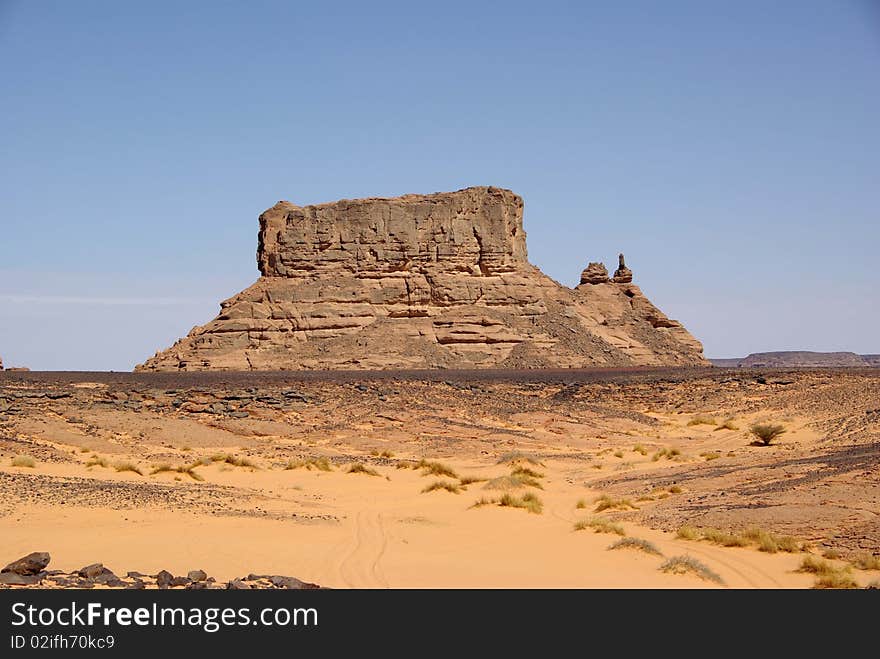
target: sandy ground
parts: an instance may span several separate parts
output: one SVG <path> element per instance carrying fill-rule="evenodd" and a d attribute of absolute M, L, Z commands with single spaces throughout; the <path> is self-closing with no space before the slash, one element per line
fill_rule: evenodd
<path fill-rule="evenodd" d="M 857 557 L 879 553 L 880 480 L 878 462 L 880 379 L 873 372 L 821 371 L 770 374 L 715 371 L 565 379 L 517 377 L 481 380 L 472 375 L 439 381 L 358 377 L 342 381 L 279 379 L 174 382 L 141 377 L 4 374 L 0 380 L 0 564 L 33 551 L 50 551 L 54 568 L 70 571 L 97 561 L 116 571 L 185 573 L 198 567 L 223 581 L 252 572 L 289 575 L 334 588 L 568 587 L 757 588 L 812 587 L 815 576 L 796 571 L 806 553 L 767 552 L 675 537 L 682 524 L 738 532 L 750 527 L 793 537 L 815 555 L 836 551 L 841 568 Z M 649 540 L 661 555 L 610 547 L 622 535 L 574 529 L 575 522 L 599 518 L 619 524 L 627 537 Z M 667 558 L 690 555 L 720 577 L 721 582 L 659 570 Z M 747 428 L 757 421 L 781 422 L 788 431 L 770 447 L 751 446 Z M 520 498 L 528 492 L 540 499 L 541 513 L 497 504 L 505 494 Z M 439 462 L 456 476 L 432 475 L 414 465 L 421 459 Z M 330 470 L 287 468 L 290 462 L 326 458 Z M 880 579 L 880 570 L 849 569 L 857 585 Z M 623 509 L 595 510 L 602 495 L 632 502 Z M 510 481 L 517 466 L 535 472 L 531 486 Z M 155 472 L 156 467 L 193 465 L 197 480 L 184 471 Z M 437 480 L 459 489 L 422 492 Z M 15 456 L 33 457 L 34 466 L 12 466 Z M 361 464 L 376 474 L 347 473 L 352 464 Z M 116 471 L 126 462 L 143 472 Z"/>

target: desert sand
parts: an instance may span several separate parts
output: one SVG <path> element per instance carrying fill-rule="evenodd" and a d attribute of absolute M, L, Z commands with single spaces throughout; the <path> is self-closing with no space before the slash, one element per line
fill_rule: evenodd
<path fill-rule="evenodd" d="M 861 587 L 880 578 L 869 557 L 880 555 L 880 473 L 878 459 L 880 373 L 874 371 L 626 370 L 622 371 L 468 373 L 196 374 L 0 373 L 0 564 L 34 551 L 51 552 L 51 568 L 71 572 L 98 561 L 116 573 L 203 570 L 222 582 L 251 573 L 288 575 L 331 588 L 551 587 L 556 588 L 810 588 L 818 576 L 798 570 L 805 557 L 823 560 Z M 769 446 L 754 446 L 748 428 L 756 422 L 780 423 L 787 430 Z M 690 556 L 710 571 L 702 575 L 661 571 L 668 558 Z M 646 540 L 658 553 L 609 546 L 624 538 Z M 695 527 L 716 540 L 679 538 L 682 526 Z M 598 520 L 617 529 L 574 528 L 578 522 Z M 498 505 L 506 494 L 514 503 L 532 498 L 531 508 Z M 436 482 L 450 488 L 423 491 Z"/>

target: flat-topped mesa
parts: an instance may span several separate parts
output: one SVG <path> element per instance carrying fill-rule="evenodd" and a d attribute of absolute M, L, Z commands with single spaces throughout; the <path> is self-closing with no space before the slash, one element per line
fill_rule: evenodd
<path fill-rule="evenodd" d="M 301 208 L 288 202 L 280 202 L 261 215 L 257 258 L 258 268 L 263 276 L 276 277 L 299 276 L 304 273 L 343 269 L 361 275 L 408 271 L 424 271 L 433 265 L 480 275 L 494 275 L 512 271 L 527 262 L 525 235 L 522 225 L 523 200 L 511 191 L 492 187 L 476 187 L 449 193 L 340 201 Z"/>
<path fill-rule="evenodd" d="M 606 269 L 589 266 L 576 290 L 558 284 L 527 261 L 522 199 L 508 189 L 476 187 L 455 192 L 342 201 L 302 207 L 282 201 L 260 215 L 257 261 L 262 276 L 249 288 L 221 303 L 221 314 L 141 365 L 136 370 L 285 370 L 308 369 L 519 368 L 705 364 L 701 346 L 678 322 L 667 319 L 631 282 L 609 282 Z"/>

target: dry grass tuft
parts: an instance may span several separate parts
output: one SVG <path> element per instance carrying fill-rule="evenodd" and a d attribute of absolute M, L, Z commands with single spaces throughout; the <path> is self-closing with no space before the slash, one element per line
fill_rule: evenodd
<path fill-rule="evenodd" d="M 520 497 L 507 493 L 500 498 L 498 505 L 502 507 L 507 507 L 522 508 L 528 510 L 529 513 L 540 514 L 543 509 L 543 504 L 539 498 L 534 493 L 527 493 Z"/>
<path fill-rule="evenodd" d="M 730 430 L 735 431 L 740 429 L 734 424 L 733 416 L 724 421 L 714 429 L 715 431 L 724 430 Z"/>
<path fill-rule="evenodd" d="M 517 466 L 511 470 L 511 475 L 537 479 L 544 478 L 544 474 L 536 471 L 524 466 Z"/>
<path fill-rule="evenodd" d="M 232 454 L 219 453 L 211 456 L 210 458 L 210 462 L 218 462 L 227 464 L 238 467 L 245 467 L 254 469 L 258 469 L 257 465 L 248 459 L 232 455 Z M 202 462 L 204 465 L 204 460 Z"/>
<path fill-rule="evenodd" d="M 614 498 L 609 495 L 603 495 L 596 499 L 596 503 L 595 512 L 601 512 L 605 510 L 624 510 L 633 509 L 638 510 L 638 507 L 633 504 L 629 499 L 618 499 Z"/>
<path fill-rule="evenodd" d="M 143 477 L 143 473 L 140 468 L 136 465 L 130 462 L 118 462 L 113 465 L 115 470 L 118 472 L 132 472 L 137 474 Z"/>
<path fill-rule="evenodd" d="M 634 452 L 640 453 L 641 455 L 646 456 L 648 453 L 648 449 L 643 445 L 639 443 L 634 446 L 632 450 Z"/>
<path fill-rule="evenodd" d="M 768 446 L 777 438 L 786 432 L 784 426 L 777 424 L 764 423 L 762 424 L 755 424 L 750 427 L 749 432 L 756 438 L 752 445 Z"/>
<path fill-rule="evenodd" d="M 804 557 L 797 571 L 815 574 L 816 580 L 813 587 L 817 589 L 850 589 L 859 587 L 851 575 L 851 566 L 839 567 L 823 559 L 812 555 Z"/>
<path fill-rule="evenodd" d="M 105 468 L 108 467 L 108 462 L 105 458 L 95 455 L 93 455 L 86 463 L 86 467 L 100 466 Z"/>
<path fill-rule="evenodd" d="M 488 479 L 483 477 L 473 476 L 463 476 L 459 478 L 459 484 L 462 486 L 466 486 L 474 483 L 487 481 Z"/>
<path fill-rule="evenodd" d="M 702 529 L 702 539 L 711 543 L 727 547 L 744 547 L 749 546 L 750 540 L 740 535 L 723 531 L 713 528 Z"/>
<path fill-rule="evenodd" d="M 24 454 L 15 455 L 12 459 L 11 464 L 14 467 L 31 468 L 35 468 L 36 464 L 35 460 L 32 456 Z"/>
<path fill-rule="evenodd" d="M 707 461 L 718 459 L 721 457 L 721 454 L 716 452 L 705 452 L 700 454 L 700 457 L 703 457 Z"/>
<path fill-rule="evenodd" d="M 289 461 L 285 467 L 285 470 L 293 470 L 303 468 L 310 470 L 315 469 L 326 472 L 332 471 L 332 466 L 326 457 L 319 457 L 317 458 L 311 458 L 293 461 L 293 460 Z"/>
<path fill-rule="evenodd" d="M 458 495 L 461 491 L 461 488 L 458 484 L 447 481 L 436 480 L 432 483 L 421 490 L 422 493 L 427 493 L 439 490 L 444 490 Z"/>
<path fill-rule="evenodd" d="M 698 528 L 692 526 L 686 525 L 679 528 L 675 536 L 679 539 L 694 541 L 699 540 L 701 536 Z"/>
<path fill-rule="evenodd" d="M 658 461 L 662 458 L 667 458 L 665 459 L 680 461 L 684 459 L 684 457 L 679 448 L 664 448 L 652 454 L 652 461 Z"/>
<path fill-rule="evenodd" d="M 375 470 L 368 467 L 361 463 L 352 463 L 349 467 L 346 473 L 353 474 L 363 474 L 371 476 L 379 476 L 380 474 Z"/>
<path fill-rule="evenodd" d="M 512 473 L 511 475 L 499 477 L 488 480 L 484 488 L 500 490 L 517 489 L 525 487 L 533 487 L 539 489 L 543 489 L 541 483 L 535 478 L 521 474 L 516 474 Z"/>
<path fill-rule="evenodd" d="M 675 574 L 693 574 L 703 579 L 720 585 L 724 584 L 723 579 L 716 573 L 703 563 L 692 557 L 685 555 L 670 558 L 661 565 L 659 569 L 664 572 Z"/>
<path fill-rule="evenodd" d="M 165 463 L 156 466 L 150 473 L 150 475 L 155 475 L 161 473 L 171 472 L 183 474 L 190 476 L 193 480 L 200 481 L 204 481 L 204 479 L 201 475 L 194 471 L 197 466 L 200 466 L 201 463 L 197 462 L 192 464 L 173 467 L 169 464 Z M 177 477 L 175 480 L 179 480 Z"/>
<path fill-rule="evenodd" d="M 373 450 L 370 454 L 374 457 L 388 458 L 389 459 L 393 458 L 394 456 L 393 452 L 386 450 L 378 451 L 380 450 Z"/>
<path fill-rule="evenodd" d="M 856 556 L 852 562 L 855 567 L 861 570 L 880 570 L 880 555 L 871 555 L 866 552 L 862 552 Z"/>
<path fill-rule="evenodd" d="M 489 505 L 493 505 L 499 502 L 495 499 L 491 499 L 484 497 L 482 497 L 473 504 L 468 508 L 478 508 Z"/>
<path fill-rule="evenodd" d="M 452 478 L 458 478 L 458 474 L 450 467 L 439 462 L 433 461 L 428 461 L 423 459 L 414 465 L 413 469 L 422 469 L 422 476 L 434 475 L 435 476 L 444 476 Z"/>
<path fill-rule="evenodd" d="M 576 503 L 575 508 L 578 509 L 585 509 L 588 505 L 585 499 L 579 499 Z"/>
<path fill-rule="evenodd" d="M 574 524 L 574 530 L 577 531 L 585 530 L 589 528 L 593 529 L 595 533 L 605 533 L 616 534 L 622 536 L 626 535 L 625 531 L 622 526 L 609 520 L 602 518 L 593 518 L 588 520 L 582 520 Z"/>
<path fill-rule="evenodd" d="M 676 485 L 672 485 L 667 491 L 671 494 L 680 494 L 683 490 L 680 486 Z"/>
<path fill-rule="evenodd" d="M 638 550 L 651 555 L 659 556 L 663 556 L 662 552 L 652 543 L 646 540 L 638 538 L 624 538 L 615 542 L 607 548 L 610 550 L 623 549 L 631 549 Z"/>
<path fill-rule="evenodd" d="M 714 417 L 702 415 L 697 415 L 690 420 L 687 424 L 688 426 L 707 425 L 717 425 L 717 421 Z"/>

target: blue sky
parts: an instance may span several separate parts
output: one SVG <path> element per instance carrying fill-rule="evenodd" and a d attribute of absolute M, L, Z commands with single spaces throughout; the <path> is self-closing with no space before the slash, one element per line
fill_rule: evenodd
<path fill-rule="evenodd" d="M 472 185 L 507 186 L 524 197 L 530 260 L 560 282 L 572 286 L 590 259 L 612 264 L 621 249 L 646 295 L 704 342 L 708 356 L 736 356 L 759 350 L 803 349 L 878 352 L 880 261 L 880 3 L 870 0 L 543 2 L 65 2 L 0 0 L 0 123 L 0 354 L 6 364 L 42 369 L 126 370 L 218 313 L 218 302 L 255 281 L 256 217 L 280 198 L 303 204 L 347 198 L 452 190 Z"/>

